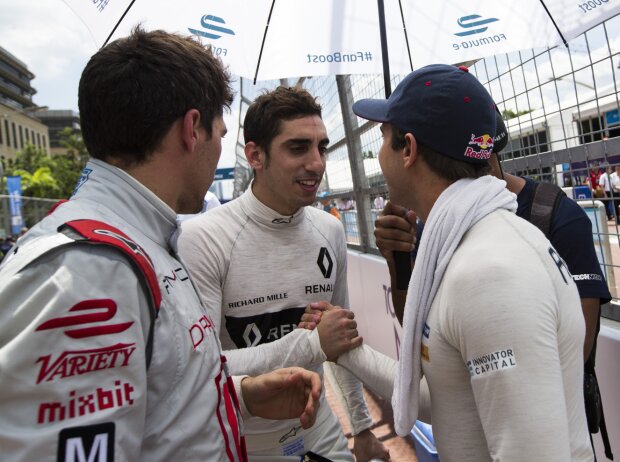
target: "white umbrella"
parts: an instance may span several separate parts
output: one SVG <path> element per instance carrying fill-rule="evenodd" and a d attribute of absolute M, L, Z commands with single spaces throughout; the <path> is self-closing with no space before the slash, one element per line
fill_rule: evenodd
<path fill-rule="evenodd" d="M 99 46 L 114 38 L 126 35 L 135 24 L 142 22 L 147 29 L 161 28 L 170 31 L 198 35 L 217 52 L 235 75 L 262 80 L 306 76 L 387 73 L 382 60 L 381 44 L 386 42 L 389 52 L 389 69 L 392 73 L 403 74 L 430 63 L 457 63 L 522 49 L 552 46 L 568 41 L 588 29 L 620 12 L 620 2 L 608 0 L 408 0 L 255 0 L 200 1 L 196 0 L 63 0 L 85 23 Z M 381 39 L 377 3 L 385 3 L 386 40 Z"/>

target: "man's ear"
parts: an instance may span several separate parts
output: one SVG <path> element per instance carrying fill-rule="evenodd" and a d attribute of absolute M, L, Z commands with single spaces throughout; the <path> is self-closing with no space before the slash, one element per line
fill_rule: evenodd
<path fill-rule="evenodd" d="M 200 134 L 198 133 L 201 126 L 201 119 L 200 112 L 196 109 L 190 109 L 183 118 L 181 130 L 181 135 L 183 143 L 188 151 L 193 152 L 198 142 Z"/>
<path fill-rule="evenodd" d="M 410 133 L 405 133 L 405 139 L 406 145 L 403 149 L 403 163 L 405 168 L 411 166 L 416 160 L 419 154 L 417 147 L 417 141 L 414 136 Z"/>
<path fill-rule="evenodd" d="M 258 170 L 262 169 L 264 165 L 265 155 L 264 150 L 254 142 L 251 141 L 245 144 L 244 151 L 245 155 L 248 162 L 250 166 L 253 170 Z"/>

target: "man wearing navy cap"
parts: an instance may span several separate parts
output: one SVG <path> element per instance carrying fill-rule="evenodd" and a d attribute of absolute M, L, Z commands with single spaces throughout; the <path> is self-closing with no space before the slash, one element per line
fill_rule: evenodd
<path fill-rule="evenodd" d="M 505 188 L 505 182 L 487 174 L 496 131 L 495 106 L 488 92 L 467 70 L 445 65 L 431 65 L 407 75 L 388 100 L 361 100 L 353 105 L 353 111 L 361 117 L 382 123 L 383 144 L 378 155 L 392 201 L 412 209 L 425 224 L 425 238 L 421 240 L 405 306 L 400 362 L 398 366 L 364 346 L 339 357 L 338 363 L 349 367 L 354 362 L 358 374 L 366 384 L 390 395 L 389 378 L 395 376 L 392 400 L 397 434 L 407 435 L 419 414 L 432 415 L 433 430 L 441 462 L 506 460 L 593 461 L 582 396 L 584 323 L 577 290 L 564 262 L 538 228 L 514 215 L 517 205 L 515 196 Z"/>

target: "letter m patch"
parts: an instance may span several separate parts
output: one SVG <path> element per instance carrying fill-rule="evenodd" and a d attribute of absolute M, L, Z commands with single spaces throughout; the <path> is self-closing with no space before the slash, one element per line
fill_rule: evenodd
<path fill-rule="evenodd" d="M 75 427 L 63 429 L 59 435 L 58 453 L 57 462 L 114 462 L 115 424 L 111 422 L 106 423 L 87 426 Z"/>

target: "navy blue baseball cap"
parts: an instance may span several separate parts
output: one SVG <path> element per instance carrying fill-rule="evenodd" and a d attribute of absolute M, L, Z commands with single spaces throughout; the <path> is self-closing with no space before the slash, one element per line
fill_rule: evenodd
<path fill-rule="evenodd" d="M 488 161 L 493 149 L 493 144 L 496 133 L 496 110 L 494 101 L 480 82 L 468 72 L 467 68 L 441 64 L 434 64 L 417 69 L 402 80 L 387 100 L 365 99 L 355 102 L 352 109 L 360 117 L 373 121 L 391 124 L 404 133 L 412 133 L 417 141 L 441 154 L 470 163 L 484 163 Z"/>
<path fill-rule="evenodd" d="M 494 138 L 493 152 L 499 154 L 506 146 L 508 142 L 508 133 L 501 113 L 497 109 L 496 114 L 496 134 Z"/>

